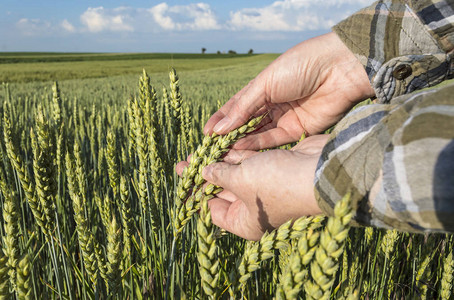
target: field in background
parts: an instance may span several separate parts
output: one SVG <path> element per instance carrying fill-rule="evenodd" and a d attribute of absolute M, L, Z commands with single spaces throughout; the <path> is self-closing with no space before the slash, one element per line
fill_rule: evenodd
<path fill-rule="evenodd" d="M 239 54 L 235 55 L 229 54 L 176 54 L 162 53 L 112 54 L 100 54 L 86 53 L 80 54 L 68 53 L 0 53 L 0 82 L 11 82 L 50 81 L 73 79 L 96 78 L 132 74 L 139 74 L 144 67 L 149 73 L 168 72 L 171 66 L 175 68 L 180 72 L 184 71 L 203 70 L 222 67 L 235 66 L 241 67 L 251 64 L 267 64 L 277 57 L 277 54 L 263 54 L 253 55 Z"/>

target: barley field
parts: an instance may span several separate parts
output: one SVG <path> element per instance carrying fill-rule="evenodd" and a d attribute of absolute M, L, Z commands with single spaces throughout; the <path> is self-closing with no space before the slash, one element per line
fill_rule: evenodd
<path fill-rule="evenodd" d="M 255 55 L 250 57 L 217 58 L 185 57 L 179 64 L 164 58 L 158 63 L 151 57 L 137 59 L 124 75 L 120 72 L 125 60 L 106 60 L 89 65 L 85 59 L 70 58 L 52 62 L 27 59 L 0 62 L 0 76 L 4 82 L 0 91 L 0 287 L 0 299 L 452 299 L 454 264 L 452 253 L 454 242 L 452 234 L 413 234 L 381 229 L 350 227 L 350 221 L 354 214 L 347 194 L 335 209 L 335 216 L 329 218 L 322 216 L 304 217 L 286 223 L 256 242 L 248 242 L 212 225 L 206 202 L 222 189 L 205 183 L 200 173 L 204 166 L 220 160 L 231 144 L 255 129 L 261 117 L 252 120 L 225 136 L 203 136 L 202 129 L 209 116 L 276 57 L 276 55 Z M 175 163 L 193 153 L 190 164 L 180 179 L 174 171 Z M 145 69 L 137 69 L 140 62 Z M 52 66 L 60 71 L 53 73 Z"/>

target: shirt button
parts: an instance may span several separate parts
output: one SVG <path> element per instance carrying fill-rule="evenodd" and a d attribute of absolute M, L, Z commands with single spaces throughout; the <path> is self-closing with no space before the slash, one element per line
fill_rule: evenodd
<path fill-rule="evenodd" d="M 392 74 L 393 74 L 393 77 L 399 80 L 402 80 L 406 78 L 412 74 L 412 69 L 410 65 L 406 64 L 404 64 L 397 66 L 394 70 Z"/>

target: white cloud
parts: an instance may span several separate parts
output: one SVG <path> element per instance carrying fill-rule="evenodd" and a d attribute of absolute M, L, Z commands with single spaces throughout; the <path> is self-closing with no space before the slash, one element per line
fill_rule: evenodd
<path fill-rule="evenodd" d="M 61 27 L 68 32 L 71 32 L 72 33 L 76 31 L 75 27 L 66 19 L 64 19 L 61 23 Z"/>
<path fill-rule="evenodd" d="M 104 9 L 103 7 L 99 7 L 93 8 L 89 7 L 80 17 L 81 23 L 85 25 L 90 32 L 113 31 L 134 31 L 134 27 L 127 22 L 131 20 L 130 9 L 125 7 L 121 7 L 113 9 Z"/>
<path fill-rule="evenodd" d="M 259 8 L 246 8 L 230 13 L 230 19 L 228 23 L 230 29 L 235 30 L 272 31 L 298 31 L 324 29 L 328 29 L 354 11 L 363 6 L 372 3 L 373 0 L 283 0 L 274 2 L 270 5 Z"/>
<path fill-rule="evenodd" d="M 16 24 L 16 26 L 22 33 L 23 34 L 28 36 L 37 35 L 41 34 L 46 33 L 51 29 L 52 29 L 50 22 L 41 20 L 42 19 L 35 19 L 21 18 Z"/>
<path fill-rule="evenodd" d="M 148 10 L 157 24 L 162 28 L 166 30 L 208 30 L 219 29 L 222 27 L 218 24 L 216 16 L 207 3 L 199 3 L 184 5 L 169 6 L 165 3 L 161 3 Z"/>
<path fill-rule="evenodd" d="M 171 30 L 175 28 L 175 24 L 171 17 L 165 15 L 169 8 L 167 4 L 165 3 L 161 3 L 149 9 L 149 11 L 152 15 L 156 23 L 158 23 L 162 28 L 167 30 Z"/>
<path fill-rule="evenodd" d="M 287 34 L 311 30 L 327 30 L 339 21 L 365 5 L 369 4 L 374 0 L 277 0 L 270 4 L 262 7 L 245 8 L 230 12 L 230 18 L 225 21 L 220 21 L 210 5 L 202 2 L 179 5 L 170 5 L 165 2 L 160 3 L 151 7 L 141 8 L 129 6 L 122 6 L 114 8 L 94 7 L 87 8 L 80 16 L 80 23 L 75 20 L 62 19 L 52 23 L 47 20 L 23 18 L 15 24 L 21 34 L 41 36 L 74 33 L 82 34 L 91 33 L 100 34 L 106 32 L 124 32 L 128 34 L 132 32 L 137 35 L 149 33 L 160 33 L 170 31 L 180 32 L 214 30 L 246 32 L 256 32 L 254 36 L 249 35 L 249 38 L 258 39 L 259 33 L 263 33 L 260 39 L 264 39 L 268 36 L 272 39 L 272 33 Z"/>

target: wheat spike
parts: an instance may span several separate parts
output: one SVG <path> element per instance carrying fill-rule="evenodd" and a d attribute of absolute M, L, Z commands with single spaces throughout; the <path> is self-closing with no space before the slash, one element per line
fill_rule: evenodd
<path fill-rule="evenodd" d="M 9 269 L 8 264 L 8 257 L 4 255 L 4 254 L 2 250 L 0 246 L 0 300 L 4 300 L 11 299 L 10 297 L 11 297 L 9 289 L 9 282 L 11 282 L 7 279 L 9 278 L 8 273 Z"/>
<path fill-rule="evenodd" d="M 450 299 L 453 289 L 453 283 L 454 263 L 453 256 L 452 249 L 443 261 L 443 269 L 441 285 L 441 289 L 440 293 L 441 299 L 445 300 L 446 299 Z"/>
<path fill-rule="evenodd" d="M 188 166 L 184 171 L 177 187 L 177 195 L 175 200 L 176 206 L 175 210 L 172 214 L 174 222 L 175 235 L 177 235 L 182 231 L 184 226 L 189 220 L 193 214 L 200 206 L 200 202 L 203 198 L 204 191 L 201 191 L 200 188 L 205 182 L 201 174 L 204 167 L 219 160 L 222 155 L 228 151 L 230 146 L 248 133 L 254 131 L 265 116 L 265 114 L 249 121 L 248 123 L 238 128 L 223 136 L 219 136 L 215 134 L 211 136 L 205 136 L 204 140 L 194 153 Z M 187 199 L 188 193 L 192 187 L 194 195 Z"/>
<path fill-rule="evenodd" d="M 171 106 L 167 90 L 164 86 L 161 93 L 163 94 L 162 98 L 164 110 L 164 116 L 165 116 L 164 120 L 161 120 L 163 124 L 165 131 L 165 149 L 170 149 L 169 146 L 170 140 L 171 142 L 172 123 Z M 170 160 L 168 163 L 170 164 Z"/>
<path fill-rule="evenodd" d="M 196 193 L 188 198 L 184 204 L 180 207 L 179 214 L 174 218 L 175 234 L 176 236 L 182 231 L 184 227 L 191 219 L 194 213 L 200 209 L 201 203 L 203 201 L 207 201 L 213 198 L 215 194 L 216 194 L 222 191 L 222 188 L 216 187 L 212 184 L 208 184 L 205 189 L 199 188 Z"/>
<path fill-rule="evenodd" d="M 181 177 L 178 184 L 177 189 L 177 196 L 175 200 L 177 206 L 181 205 L 183 201 L 187 198 L 189 191 L 194 185 L 194 179 L 204 158 L 209 152 L 211 146 L 216 142 L 219 137 L 215 134 L 209 136 L 205 136 L 202 143 L 196 150 L 192 155 L 188 166 L 184 169 Z"/>
<path fill-rule="evenodd" d="M 119 190 L 119 183 L 120 177 L 119 170 L 118 165 L 119 167 L 119 160 L 117 142 L 117 137 L 115 131 L 109 128 L 107 132 L 106 140 L 107 142 L 107 146 L 106 157 L 108 169 L 109 178 L 109 182 L 112 189 L 114 193 L 114 197 L 116 198 L 118 194 Z"/>
<path fill-rule="evenodd" d="M 349 223 L 353 216 L 353 212 L 350 203 L 350 196 L 348 193 L 343 199 L 336 204 L 334 210 L 334 217 L 329 218 L 325 229 L 322 231 L 319 244 L 315 252 L 315 258 L 312 262 L 310 272 L 312 279 L 305 282 L 304 286 L 307 299 L 329 299 L 331 289 L 338 266 L 338 259 L 343 252 L 344 242 L 348 235 L 349 227 Z"/>
<path fill-rule="evenodd" d="M 155 100 L 147 100 L 145 107 L 145 115 L 151 115 L 152 117 L 148 118 L 148 120 L 145 119 L 148 135 L 147 135 L 149 167 L 150 171 L 149 173 L 152 185 L 154 206 L 157 212 L 162 207 L 161 199 L 161 179 L 163 171 L 161 158 L 159 154 L 160 152 L 160 142 L 158 138 L 157 132 L 159 131 L 157 127 L 157 119 L 155 109 L 151 109 L 151 105 L 156 105 L 156 94 L 152 88 L 153 97 L 151 97 Z"/>
<path fill-rule="evenodd" d="M 17 196 L 14 192 L 10 191 L 5 195 L 4 193 L 3 213 L 3 217 L 5 224 L 5 234 L 3 237 L 4 252 L 7 258 L 8 258 L 7 263 L 9 270 L 8 274 L 13 287 L 16 287 L 16 268 L 18 264 L 20 255 L 19 243 L 20 229 L 20 211 L 19 202 Z"/>
<path fill-rule="evenodd" d="M 309 225 L 308 229 L 304 231 L 302 235 L 296 242 L 296 244 L 289 257 L 289 262 L 280 277 L 280 283 L 278 286 L 277 299 L 296 299 L 302 288 L 308 276 L 308 271 L 307 267 L 311 263 L 318 245 L 320 233 L 317 229 L 323 225 L 319 222 L 314 222 Z"/>
<path fill-rule="evenodd" d="M 174 140 L 177 140 L 181 132 L 181 125 L 183 121 L 182 104 L 182 99 L 179 87 L 179 78 L 174 68 L 172 68 L 169 73 L 170 83 L 170 102 L 172 109 L 172 118 L 171 127 Z"/>
<path fill-rule="evenodd" d="M 94 251 L 97 263 L 99 273 L 104 280 L 107 286 L 109 281 L 109 280 L 107 276 L 107 271 L 108 273 L 106 259 L 104 252 L 103 252 L 100 244 L 97 240 L 93 240 L 93 243 Z"/>
<path fill-rule="evenodd" d="M 136 138 L 135 136 L 136 130 L 135 126 L 136 122 L 134 112 L 135 111 L 134 106 L 134 99 L 131 97 L 128 101 L 127 111 L 128 113 L 128 138 L 129 136 L 128 143 L 129 147 L 128 150 L 130 157 L 130 161 L 134 161 L 135 152 L 136 148 Z"/>
<path fill-rule="evenodd" d="M 33 287 L 31 283 L 31 277 L 32 275 L 31 270 L 32 266 L 29 255 L 25 255 L 19 263 L 17 267 L 17 295 L 19 300 L 30 300 L 35 299 L 33 292 Z"/>
<path fill-rule="evenodd" d="M 31 179 L 31 175 L 26 166 L 23 162 L 19 154 L 18 148 L 13 141 L 14 141 L 11 123 L 10 121 L 8 104 L 6 101 L 4 104 L 4 110 L 3 121 L 4 129 L 3 129 L 6 151 L 11 163 L 15 170 L 18 176 L 26 198 L 28 203 L 37 223 L 45 235 L 47 234 L 46 223 L 45 215 L 44 215 L 39 201 L 35 193 L 35 185 Z"/>
<path fill-rule="evenodd" d="M 36 192 L 46 218 L 46 227 L 49 233 L 54 230 L 55 216 L 55 203 L 57 192 L 56 173 L 54 161 L 54 156 L 56 151 L 55 142 L 51 134 L 49 124 L 45 119 L 43 111 L 39 106 L 36 118 L 37 131 L 36 138 L 33 130 L 31 130 L 30 135 L 32 142 L 32 148 L 34 156 L 33 165 L 36 183 Z"/>
<path fill-rule="evenodd" d="M 83 260 L 84 265 L 92 284 L 96 285 L 97 281 L 97 262 L 94 247 L 94 239 L 91 230 L 89 229 L 88 220 L 86 219 L 84 209 L 86 206 L 84 198 L 81 196 L 79 186 L 75 165 L 68 152 L 66 155 L 66 171 L 69 195 L 73 203 L 74 217 L 76 224 L 76 229 L 78 236 L 79 245 Z"/>
<path fill-rule="evenodd" d="M 417 284 L 418 289 L 421 291 L 421 295 L 422 299 L 426 299 L 427 294 L 428 290 L 428 280 L 431 274 L 431 271 L 429 266 L 433 260 L 433 256 L 434 256 L 436 252 L 435 251 L 431 251 L 426 253 L 424 258 L 420 264 L 418 270 L 417 270 L 415 279 Z"/>
<path fill-rule="evenodd" d="M 133 224 L 132 211 L 131 207 L 129 189 L 129 185 L 124 176 L 121 176 L 120 181 L 120 187 L 121 209 L 121 217 L 123 228 L 123 238 L 125 247 L 124 252 L 125 254 L 129 254 L 131 249 L 131 240 Z"/>
<path fill-rule="evenodd" d="M 265 233 L 261 239 L 257 242 L 249 244 L 246 248 L 238 268 L 239 274 L 238 282 L 243 288 L 250 277 L 251 277 L 252 273 L 260 268 L 260 263 L 274 256 L 274 249 L 284 249 L 289 247 L 289 241 L 301 237 L 309 226 L 314 223 L 319 223 L 324 220 L 324 216 L 312 216 L 310 217 L 302 217 L 292 222 L 291 220 L 285 223 L 270 233 Z M 236 282 L 232 282 L 232 289 L 231 293 L 236 294 Z"/>
<path fill-rule="evenodd" d="M 57 129 L 57 133 L 59 131 L 62 123 L 62 107 L 60 94 L 60 90 L 57 82 L 54 82 L 52 89 L 53 95 L 52 99 L 53 109 L 53 118 L 56 126 L 54 127 Z"/>
<path fill-rule="evenodd" d="M 219 262 L 217 256 L 218 251 L 215 234 L 215 228 L 211 221 L 211 215 L 208 206 L 207 200 L 206 199 L 202 201 L 200 215 L 197 223 L 198 243 L 198 251 L 197 256 L 199 264 L 199 270 L 202 283 L 202 287 L 206 295 L 207 295 L 212 299 L 218 299 L 219 268 Z"/>
<path fill-rule="evenodd" d="M 144 123 L 143 112 L 140 107 L 137 99 L 134 103 L 134 114 L 136 123 L 135 126 L 136 130 L 135 134 L 136 142 L 136 147 L 137 155 L 139 160 L 138 181 L 136 184 L 139 197 L 142 208 L 142 212 L 144 216 L 148 216 L 151 212 L 151 217 L 150 219 L 152 228 L 156 228 L 156 221 L 158 218 L 158 213 L 155 201 L 150 201 L 148 183 L 149 179 L 148 166 L 148 149 L 146 129 Z"/>
<path fill-rule="evenodd" d="M 383 238 L 381 244 L 381 249 L 386 259 L 390 259 L 395 247 L 394 246 L 399 238 L 397 230 L 387 230 L 386 233 Z"/>
<path fill-rule="evenodd" d="M 110 225 L 107 229 L 107 237 L 108 241 L 107 248 L 107 270 L 106 275 L 108 279 L 108 283 L 109 293 L 112 295 L 117 295 L 121 293 L 121 267 L 120 269 L 122 251 L 121 250 L 121 241 L 122 231 L 115 217 L 113 215 Z"/>

